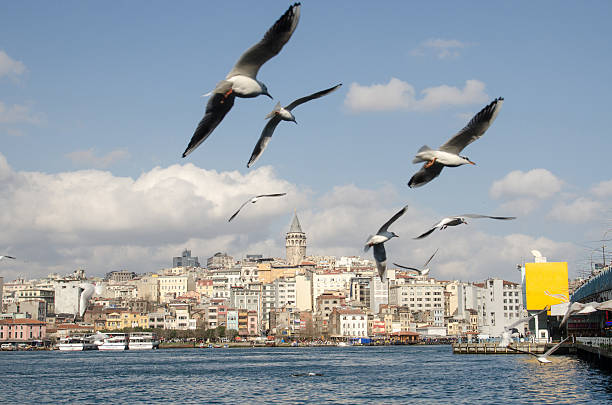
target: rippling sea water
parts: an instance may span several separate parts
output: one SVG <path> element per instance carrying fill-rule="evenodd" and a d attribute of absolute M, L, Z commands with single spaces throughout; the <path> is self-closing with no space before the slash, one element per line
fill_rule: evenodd
<path fill-rule="evenodd" d="M 201 349 L 173 349 L 150 351 L 100 352 L 0 352 L 0 403 L 167 403 L 326 403 L 349 404 L 381 403 L 508 404 L 599 404 L 612 401 L 612 375 L 573 356 L 552 356 L 553 363 L 541 365 L 530 355 L 453 355 L 451 346 L 383 346 L 379 347 L 329 347 Z M 323 376 L 292 376 L 293 373 L 322 372 Z"/>

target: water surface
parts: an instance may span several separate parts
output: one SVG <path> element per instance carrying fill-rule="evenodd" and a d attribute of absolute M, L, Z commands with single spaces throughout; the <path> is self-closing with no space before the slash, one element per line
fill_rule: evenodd
<path fill-rule="evenodd" d="M 612 400 L 612 375 L 573 356 L 553 356 L 551 364 L 540 365 L 531 355 L 453 355 L 450 346 L 383 346 L 379 347 L 326 347 L 211 349 L 173 349 L 150 351 L 101 352 L 0 352 L 0 403 L 189 403 L 326 403 L 349 404 L 383 403 L 502 404 L 598 404 Z M 322 373 L 322 376 L 291 376 L 307 372 Z"/>

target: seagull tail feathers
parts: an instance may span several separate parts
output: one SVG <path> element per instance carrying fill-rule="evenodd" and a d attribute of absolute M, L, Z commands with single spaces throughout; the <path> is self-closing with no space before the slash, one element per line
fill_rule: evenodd
<path fill-rule="evenodd" d="M 277 102 L 277 103 L 272 111 L 266 115 L 265 119 L 269 119 L 273 117 L 279 110 L 280 112 L 281 106 L 280 102 Z"/>

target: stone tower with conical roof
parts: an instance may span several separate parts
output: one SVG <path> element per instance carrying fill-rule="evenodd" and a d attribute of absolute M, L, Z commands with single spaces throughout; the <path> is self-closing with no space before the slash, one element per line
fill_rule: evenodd
<path fill-rule="evenodd" d="M 295 214 L 289 231 L 286 235 L 286 260 L 288 264 L 292 266 L 299 265 L 306 258 L 306 234 L 303 232 L 298 219 L 297 214 Z"/>

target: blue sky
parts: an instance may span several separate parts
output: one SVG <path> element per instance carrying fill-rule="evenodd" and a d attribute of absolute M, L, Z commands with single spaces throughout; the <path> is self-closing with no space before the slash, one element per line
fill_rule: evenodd
<path fill-rule="evenodd" d="M 240 99 L 212 135 L 186 159 L 180 157 L 202 115 L 207 98 L 200 98 L 227 74 L 241 53 L 258 40 L 291 3 L 287 2 L 125 2 L 109 3 L 79 2 L 4 2 L 0 8 L 0 196 L 1 249 L 25 259 L 19 263 L 0 262 L 0 276 L 38 276 L 83 267 L 92 275 L 123 268 L 142 273 L 163 267 L 186 246 L 202 258 L 222 250 L 239 257 L 249 252 L 283 256 L 284 236 L 295 208 L 309 237 L 309 254 L 359 255 L 362 242 L 406 202 L 411 209 L 395 228 L 401 237 L 386 246 L 390 260 L 414 265 L 425 261 L 437 247 L 442 247 L 431 275 L 439 278 L 480 279 L 489 275 L 516 280 L 515 264 L 530 259 L 529 249 L 538 248 L 551 260 L 570 262 L 570 275 L 588 266 L 594 249 L 609 228 L 612 177 L 606 168 L 610 147 L 608 123 L 612 8 L 609 2 L 436 2 L 303 2 L 299 26 L 280 54 L 261 67 L 258 77 L 276 99 Z M 421 145 L 439 146 L 466 124 L 470 117 L 497 96 L 506 98 L 500 115 L 485 135 L 464 151 L 478 166 L 445 169 L 441 176 L 422 188 L 411 190 L 405 184 L 419 167 L 410 162 Z M 285 106 L 294 99 L 343 82 L 338 92 L 294 109 L 299 125 L 281 123 L 266 151 L 250 170 L 245 165 L 265 123 L 264 118 L 278 100 Z M 470 212 L 520 217 L 512 222 L 477 221 L 418 242 L 411 240 L 444 216 Z M 289 191 L 285 201 L 257 203 L 229 225 L 224 220 L 253 193 Z"/>

